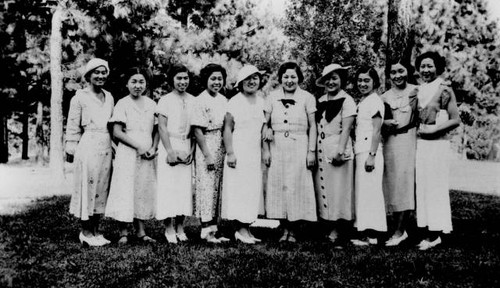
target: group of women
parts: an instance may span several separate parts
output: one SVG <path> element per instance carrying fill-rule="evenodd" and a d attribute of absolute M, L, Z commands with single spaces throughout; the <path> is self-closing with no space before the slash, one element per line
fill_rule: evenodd
<path fill-rule="evenodd" d="M 109 69 L 107 62 L 97 58 L 89 61 L 85 68 L 84 77 L 90 85 L 78 91 L 71 101 L 66 137 L 67 160 L 74 163 L 74 189 L 70 205 L 70 213 L 81 219 L 80 241 L 83 245 L 100 246 L 111 243 L 98 230 L 101 214 L 119 221 L 121 245 L 128 242 L 132 222 L 139 241 L 156 242 L 146 234 L 144 221 L 152 219 L 164 220 L 165 238 L 170 244 L 188 240 L 183 225 L 185 216 L 197 216 L 202 222 L 200 238 L 210 243 L 231 241 L 217 232 L 218 219 L 233 220 L 234 240 L 249 244 L 260 242 L 251 232 L 249 227 L 264 210 L 266 218 L 279 220 L 283 233 L 279 241 L 295 242 L 300 221 L 322 222 L 329 240 L 341 246 L 347 242 L 346 223 L 353 223 L 359 233 L 350 241 L 355 245 L 364 246 L 375 244 L 387 230 L 387 214 L 393 214 L 395 230 L 384 244 L 393 247 L 406 239 L 409 220 L 415 213 L 418 226 L 426 229 L 427 233 L 418 248 L 424 251 L 441 243 L 440 234 L 451 232 L 451 214 L 448 187 L 446 154 L 450 146 L 445 133 L 459 125 L 458 110 L 453 92 L 440 77 L 445 68 L 445 61 L 438 53 L 428 52 L 419 56 L 415 63 L 423 83 L 419 86 L 408 83 L 414 71 L 408 63 L 394 62 L 390 70 L 392 88 L 381 96 L 375 93 L 381 82 L 375 69 L 367 67 L 358 70 L 354 78 L 354 86 L 360 96 L 355 99 L 344 90 L 348 81 L 348 68 L 334 63 L 325 67 L 316 85 L 325 89 L 325 94 L 317 99 L 299 87 L 304 77 L 298 65 L 292 61 L 282 64 L 277 73 L 280 87 L 263 98 L 260 90 L 264 83 L 261 71 L 251 65 L 243 66 L 237 76 L 238 94 L 228 100 L 221 92 L 226 85 L 227 71 L 218 64 L 209 64 L 201 70 L 200 77 L 205 89 L 197 98 L 186 92 L 190 79 L 189 72 L 185 66 L 173 66 L 166 77 L 173 90 L 156 103 L 144 94 L 148 87 L 149 72 L 138 68 L 130 69 L 127 78 L 128 95 L 114 105 L 112 96 L 103 88 Z M 112 141 L 119 143 L 113 160 Z"/>

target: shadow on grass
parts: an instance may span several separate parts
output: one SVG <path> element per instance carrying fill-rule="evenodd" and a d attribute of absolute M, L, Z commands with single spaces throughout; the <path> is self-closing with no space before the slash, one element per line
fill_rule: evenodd
<path fill-rule="evenodd" d="M 24 212 L 13 215 L 0 216 L 0 276 L 0 286 L 31 287 L 167 287 L 175 286 L 188 287 L 374 287 L 500 287 L 500 197 L 451 191 L 454 232 L 445 238 L 442 246 L 431 251 L 421 252 L 409 244 L 391 248 L 381 247 L 358 248 L 349 246 L 342 250 L 335 250 L 330 243 L 322 241 L 316 225 L 304 226 L 302 241 L 296 244 L 278 244 L 279 231 L 262 228 L 254 230 L 256 235 L 264 240 L 263 244 L 249 246 L 232 242 L 224 245 L 208 245 L 198 240 L 199 226 L 188 226 L 189 243 L 169 246 L 162 238 L 163 228 L 160 221 L 148 221 L 149 235 L 160 240 L 157 244 L 144 245 L 134 241 L 128 246 L 111 245 L 97 248 L 82 248 L 77 241 L 78 222 L 67 213 L 69 197 L 63 196 L 41 199 Z M 118 228 L 115 221 L 103 221 L 102 229 L 110 240 L 116 241 Z M 226 222 L 220 229 L 228 233 L 231 228 Z"/>

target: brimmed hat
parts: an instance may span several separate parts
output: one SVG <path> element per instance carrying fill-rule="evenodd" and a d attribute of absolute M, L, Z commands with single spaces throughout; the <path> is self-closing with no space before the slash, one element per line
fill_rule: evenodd
<path fill-rule="evenodd" d="M 236 85 L 237 87 L 240 83 L 240 82 L 244 80 L 250 76 L 257 73 L 260 75 L 264 74 L 266 72 L 258 70 L 258 68 L 252 65 L 244 65 L 239 71 L 238 73 Z"/>
<path fill-rule="evenodd" d="M 317 86 L 324 87 L 324 82 L 329 74 L 336 71 L 343 73 L 345 77 L 347 77 L 348 69 L 352 67 L 350 66 L 342 67 L 341 65 L 337 64 L 330 64 L 323 69 L 322 76 L 315 81 L 317 82 L 315 82 Z"/>
<path fill-rule="evenodd" d="M 83 75 L 85 79 L 87 75 L 87 74 L 91 72 L 93 70 L 101 66 L 104 66 L 107 70 L 109 74 L 109 69 L 108 62 L 102 59 L 98 58 L 93 58 L 86 64 L 85 69 Z"/>

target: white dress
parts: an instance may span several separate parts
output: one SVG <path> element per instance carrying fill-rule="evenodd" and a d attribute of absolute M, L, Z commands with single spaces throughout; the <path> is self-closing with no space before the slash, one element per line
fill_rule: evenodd
<path fill-rule="evenodd" d="M 167 153 L 163 143 L 160 143 L 158 151 L 157 194 L 157 205 L 156 218 L 162 220 L 166 218 L 184 215 L 190 217 L 193 213 L 192 165 L 192 164 L 179 164 L 172 166 L 166 163 Z M 177 151 L 181 151 L 187 153 L 191 152 L 191 140 L 190 136 L 191 118 L 194 102 L 194 97 L 189 94 L 182 97 L 172 92 L 160 98 L 156 110 L 158 117 L 163 114 L 167 119 L 167 130 L 169 134 L 172 148 Z"/>
<path fill-rule="evenodd" d="M 384 114 L 384 105 L 381 99 L 376 93 L 372 93 L 364 99 L 358 104 L 358 112 L 356 120 L 355 137 L 355 178 L 355 183 L 354 187 L 355 193 L 355 226 L 359 232 L 368 229 L 372 229 L 378 231 L 387 231 L 385 204 L 382 186 L 384 163 L 382 149 L 382 145 L 379 143 L 375 159 L 375 169 L 370 172 L 366 172 L 365 167 L 365 163 L 369 155 L 371 147 L 373 127 L 372 118 L 378 113 L 383 120 Z"/>
<path fill-rule="evenodd" d="M 117 148 L 114 163 L 109 196 L 105 215 L 122 222 L 132 222 L 134 218 L 145 220 L 154 219 L 156 207 L 156 159 L 148 160 L 144 159 L 137 154 L 137 150 L 125 144 L 120 142 Z M 116 105 L 110 123 L 121 123 L 125 124 L 126 133 L 129 137 L 147 147 L 152 147 L 153 141 L 152 133 L 156 120 L 155 116 L 156 102 L 144 96 L 144 107 L 140 108 L 130 96 L 120 99 Z"/>
<path fill-rule="evenodd" d="M 240 93 L 229 100 L 228 105 L 228 111 L 232 116 L 234 120 L 234 128 L 232 136 L 234 153 L 237 160 L 235 169 L 227 166 L 227 159 L 224 168 L 223 176 L 222 207 L 222 218 L 230 220 L 237 220 L 243 223 L 252 223 L 257 219 L 262 191 L 261 148 L 261 131 L 265 121 L 264 112 L 264 100 L 259 97 L 254 97 L 255 103 L 253 103 L 246 97 Z"/>

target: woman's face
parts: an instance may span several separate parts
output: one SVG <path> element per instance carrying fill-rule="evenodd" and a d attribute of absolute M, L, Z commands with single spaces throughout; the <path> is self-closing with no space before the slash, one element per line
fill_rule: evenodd
<path fill-rule="evenodd" d="M 429 58 L 424 58 L 420 64 L 419 68 L 419 72 L 421 76 L 421 79 L 425 82 L 431 82 L 437 78 L 436 67 L 434 62 L 433 59 Z"/>
<path fill-rule="evenodd" d="M 360 73 L 357 79 L 357 85 L 358 89 L 363 96 L 367 96 L 372 93 L 373 89 L 373 80 L 369 75 L 368 73 Z"/>
<path fill-rule="evenodd" d="M 244 92 L 248 94 L 252 94 L 256 92 L 259 88 L 260 82 L 260 78 L 258 74 L 256 73 L 248 77 L 244 80 L 242 81 L 243 91 Z"/>
<path fill-rule="evenodd" d="M 127 88 L 129 89 L 129 92 L 132 97 L 138 97 L 142 96 L 142 95 L 146 89 L 146 80 L 143 74 L 135 74 L 130 77 L 127 84 Z"/>
<path fill-rule="evenodd" d="M 291 92 L 293 93 L 297 89 L 299 80 L 298 77 L 297 72 L 293 69 L 287 69 L 283 75 L 282 76 L 281 81 L 283 88 L 285 92 Z"/>
<path fill-rule="evenodd" d="M 217 94 L 222 88 L 224 81 L 224 79 L 222 73 L 219 71 L 215 71 L 217 72 L 213 72 L 208 78 L 207 83 L 207 89 L 210 94 L 213 95 Z"/>
<path fill-rule="evenodd" d="M 90 72 L 89 83 L 94 86 L 100 87 L 104 86 L 108 76 L 108 70 L 103 66 L 99 66 Z"/>
<path fill-rule="evenodd" d="M 173 81 L 174 89 L 181 93 L 185 92 L 189 84 L 189 76 L 187 72 L 179 72 L 173 77 Z"/>
<path fill-rule="evenodd" d="M 333 72 L 329 74 L 325 80 L 324 83 L 326 89 L 329 94 L 336 94 L 340 91 L 341 87 L 341 79 L 340 75 L 336 72 Z"/>
<path fill-rule="evenodd" d="M 390 75 L 390 78 L 392 82 L 395 86 L 399 88 L 403 88 L 407 86 L 406 85 L 408 77 L 408 72 L 406 68 L 402 65 L 399 63 L 391 65 Z"/>

